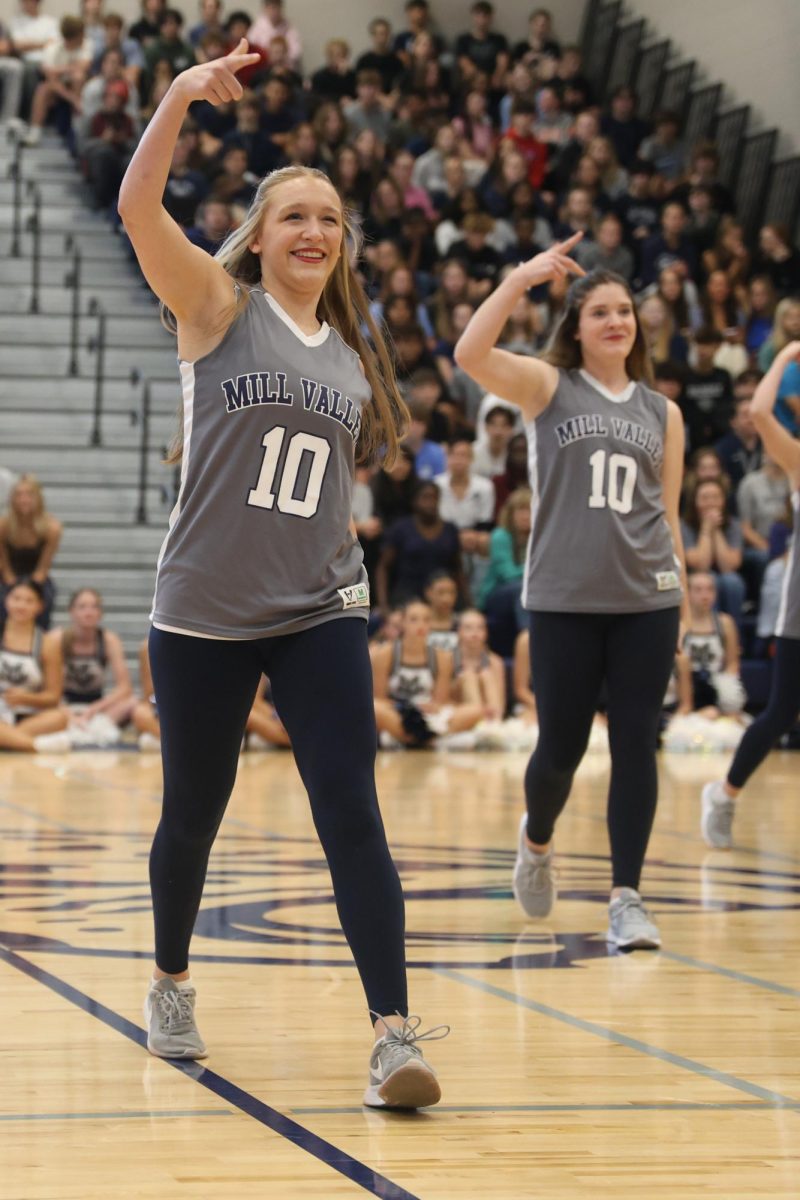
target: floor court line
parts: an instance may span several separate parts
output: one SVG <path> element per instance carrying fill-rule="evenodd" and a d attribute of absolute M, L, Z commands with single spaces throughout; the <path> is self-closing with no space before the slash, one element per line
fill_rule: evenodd
<path fill-rule="evenodd" d="M 800 1109 L 800 1099 L 787 1096 L 691 1059 L 649 1044 L 510 991 L 471 977 L 462 972 L 443 967 L 431 968 L 433 973 L 555 1020 L 581 1031 L 610 1042 L 633 1050 L 770 1103 L 778 1108 Z"/>
<path fill-rule="evenodd" d="M 224 1109 L 149 1110 L 73 1113 L 75 1112 L 7 1114 L 0 1115 L 0 1123 L 55 1121 L 140 1120 L 230 1116 L 234 1115 L 234 1110 L 228 1108 Z"/>
<path fill-rule="evenodd" d="M 223 1077 L 198 1063 L 164 1059 L 166 1064 L 188 1076 L 244 1114 L 254 1119 L 322 1163 L 382 1200 L 420 1200 L 412 1194 L 298 1123 Z M 0 960 L 34 980 L 143 1048 L 147 1046 L 145 1032 L 132 1022 L 51 973 L 44 970 L 0 944 Z M 390 1119 L 396 1119 L 399 1114 L 392 1114 Z"/>
<path fill-rule="evenodd" d="M 710 972 L 736 981 L 741 982 L 778 994 L 800 998 L 800 990 L 731 969 L 706 962 L 675 952 L 667 951 L 662 948 L 659 952 L 660 957 L 665 958 L 696 969 Z"/>

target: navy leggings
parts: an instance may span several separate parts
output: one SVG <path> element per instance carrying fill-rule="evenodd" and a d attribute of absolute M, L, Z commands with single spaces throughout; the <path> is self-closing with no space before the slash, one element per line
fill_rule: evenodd
<path fill-rule="evenodd" d="M 733 787 L 742 788 L 781 736 L 790 730 L 800 710 L 800 639 L 779 637 L 775 641 L 775 656 L 770 694 L 767 706 L 755 721 L 748 727 L 737 749 L 728 774 L 728 781 Z"/>
<path fill-rule="evenodd" d="M 388 848 L 377 800 L 374 775 L 376 738 L 371 671 L 364 620 L 349 617 L 330 620 L 300 633 L 248 641 L 217 641 L 150 629 L 149 652 L 161 729 L 164 788 L 163 811 L 150 854 L 150 875 L 155 921 L 156 963 L 166 973 L 177 974 L 187 969 L 189 945 L 201 899 L 209 855 L 235 781 L 241 741 L 262 671 L 270 678 L 273 701 L 289 735 L 298 769 L 310 799 L 313 819 L 330 869 L 338 914 L 359 972 L 371 1011 L 407 1015 L 404 939 L 404 902 L 399 878 Z"/>
<path fill-rule="evenodd" d="M 532 686 L 537 702 L 539 739 L 525 775 L 529 838 L 536 844 L 547 845 L 570 792 L 575 771 L 585 753 L 602 688 L 605 682 L 611 762 L 611 775 L 607 815 L 613 871 L 613 886 L 638 888 L 657 803 L 656 747 L 660 715 L 677 648 L 679 610 L 672 608 L 657 611 L 619 615 L 536 612 L 530 614 L 530 645 Z"/>

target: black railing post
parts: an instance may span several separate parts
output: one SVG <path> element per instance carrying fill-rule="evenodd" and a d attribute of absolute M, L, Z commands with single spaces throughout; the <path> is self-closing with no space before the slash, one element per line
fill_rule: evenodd
<path fill-rule="evenodd" d="M 71 305 L 70 344 L 70 356 L 68 368 L 69 376 L 78 376 L 78 356 L 80 309 L 80 285 L 81 257 L 79 249 L 75 247 L 72 238 L 68 236 L 65 246 L 68 252 L 72 250 L 73 258 L 71 271 L 65 277 L 64 286 L 72 290 Z"/>
<path fill-rule="evenodd" d="M 147 513 L 148 459 L 151 397 L 151 384 L 149 380 L 145 380 L 142 393 L 140 420 L 141 427 L 140 436 L 139 495 L 136 520 L 139 525 L 147 525 Z"/>
<path fill-rule="evenodd" d="M 9 168 L 9 174 L 13 182 L 12 219 L 12 234 L 10 252 L 10 257 L 21 257 L 21 207 L 22 175 L 21 167 L 23 147 L 21 142 L 18 138 L 15 142 L 14 159 Z"/>
<path fill-rule="evenodd" d="M 38 314 L 40 310 L 39 298 L 40 292 L 41 230 L 41 191 L 35 183 L 29 181 L 28 190 L 33 202 L 33 211 L 28 222 L 28 228 L 32 235 L 31 264 L 31 296 L 28 310 L 30 314 Z"/>
<path fill-rule="evenodd" d="M 91 298 L 89 305 L 89 314 L 97 317 L 97 331 L 95 337 L 89 341 L 89 350 L 95 353 L 94 396 L 94 419 L 93 428 L 89 445 L 98 446 L 102 445 L 101 428 L 104 376 L 104 365 L 106 342 L 106 315 L 102 306 L 96 298 Z"/>

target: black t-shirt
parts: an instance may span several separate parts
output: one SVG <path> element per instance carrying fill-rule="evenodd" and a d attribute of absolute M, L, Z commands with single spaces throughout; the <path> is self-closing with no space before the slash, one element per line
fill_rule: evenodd
<path fill-rule="evenodd" d="M 129 28 L 128 32 L 128 36 L 140 42 L 157 39 L 160 35 L 160 29 L 158 25 L 143 17 Z"/>
<path fill-rule="evenodd" d="M 601 117 L 601 133 L 612 141 L 621 165 L 627 169 L 636 158 L 639 146 L 649 131 L 648 123 L 638 118 L 634 117 L 627 121 L 619 121 L 609 114 Z"/>
<path fill-rule="evenodd" d="M 469 59 L 481 70 L 491 76 L 495 72 L 498 56 L 502 53 L 508 51 L 508 42 L 504 35 L 496 32 L 489 32 L 486 38 L 478 39 L 471 33 L 462 34 L 456 39 L 455 50 L 457 58 L 465 57 Z"/>
<path fill-rule="evenodd" d="M 193 225 L 197 208 L 209 191 L 209 181 L 199 172 L 191 170 L 180 176 L 170 175 L 167 180 L 162 202 L 165 209 L 176 222 L 185 228 Z"/>
<path fill-rule="evenodd" d="M 692 369 L 686 373 L 682 400 L 684 416 L 689 438 L 689 448 L 693 451 L 703 446 L 712 445 L 727 432 L 733 405 L 733 394 L 730 374 L 722 368 L 715 367 L 706 375 Z"/>
<path fill-rule="evenodd" d="M 311 78 L 312 90 L 318 96 L 328 99 L 339 101 L 347 97 L 354 98 L 356 94 L 356 73 L 353 69 L 342 74 L 324 67 L 314 73 Z"/>
<path fill-rule="evenodd" d="M 358 58 L 355 65 L 356 72 L 363 70 L 377 70 L 381 76 L 382 82 L 382 89 L 386 94 L 392 90 L 395 82 L 405 68 L 401 59 L 392 50 L 382 55 L 370 50 Z"/>
<path fill-rule="evenodd" d="M 487 243 L 478 249 L 474 249 L 469 246 L 466 240 L 459 240 L 451 245 L 448 251 L 448 258 L 458 259 L 464 263 L 469 274 L 474 278 L 495 280 L 503 263 L 503 257 Z"/>

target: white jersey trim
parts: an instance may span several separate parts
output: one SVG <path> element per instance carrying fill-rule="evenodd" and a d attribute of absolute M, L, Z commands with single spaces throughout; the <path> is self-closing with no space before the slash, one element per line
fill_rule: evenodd
<path fill-rule="evenodd" d="M 150 617 L 151 622 L 155 612 L 158 589 L 158 577 L 171 532 L 180 513 L 183 494 L 188 472 L 191 449 L 191 444 L 195 390 L 195 363 L 179 360 L 183 402 L 183 440 L 180 481 L 178 496 L 168 519 L 168 528 L 159 553 L 156 566 L 156 577 L 153 601 Z"/>
<path fill-rule="evenodd" d="M 268 292 L 264 291 L 264 296 L 269 306 L 278 317 L 303 344 L 308 347 L 315 347 L 324 343 L 328 338 L 330 331 L 330 326 L 324 320 L 316 334 L 310 335 L 304 333 L 289 314 L 285 311 L 276 299 Z"/>
<path fill-rule="evenodd" d="M 164 624 L 160 622 L 152 621 L 153 627 L 161 631 L 173 633 L 208 640 L 215 640 L 228 642 L 232 642 L 246 640 L 199 632 L 194 630 Z"/>
<path fill-rule="evenodd" d="M 579 373 L 586 383 L 598 391 L 609 401 L 616 404 L 621 404 L 627 402 L 633 394 L 637 385 L 635 381 L 630 381 L 624 390 L 620 393 L 615 395 L 599 381 L 583 368 L 579 368 Z"/>
<path fill-rule="evenodd" d="M 780 604 L 775 626 L 775 636 L 783 636 L 788 613 L 789 593 L 793 572 L 794 559 L 797 552 L 796 533 L 792 531 L 789 554 L 786 563 L 782 585 Z M 800 509 L 800 491 L 794 491 L 791 496 L 791 504 L 796 515 Z"/>

